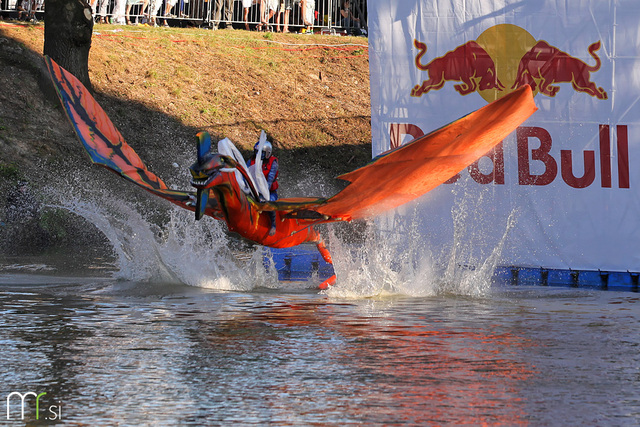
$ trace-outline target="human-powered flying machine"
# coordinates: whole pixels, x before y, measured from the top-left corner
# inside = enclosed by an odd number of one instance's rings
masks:
[[[207,132],[197,133],[197,160],[190,168],[191,184],[197,191],[181,191],[169,189],[163,181],[148,169],[137,154],[126,142],[107,115],[80,81],[49,58],[44,57],[52,80],[69,120],[93,163],[103,166],[148,191],[181,207],[195,212],[196,220],[209,216],[226,222],[229,230],[256,243],[273,248],[286,248],[309,242],[315,243],[324,260],[332,264],[331,256],[320,235],[314,227],[320,224],[371,217],[413,200],[448,180],[489,151],[536,111],[531,89],[526,86],[427,135],[377,156],[368,165],[337,177],[350,183],[346,188],[329,198],[290,198],[269,202],[268,188],[258,165],[256,174],[248,168],[240,153],[228,139],[219,140],[217,152],[211,152],[211,138]],[[276,212],[276,232],[271,234],[269,212]],[[335,274],[319,285],[322,290],[336,282]]]

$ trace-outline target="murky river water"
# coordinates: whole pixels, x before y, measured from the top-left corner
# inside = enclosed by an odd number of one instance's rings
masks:
[[[634,426],[640,424],[640,299],[637,293],[562,287],[529,287],[492,283],[489,261],[475,271],[435,270],[414,240],[400,239],[396,249],[389,238],[371,241],[353,251],[332,247],[338,275],[337,287],[321,293],[313,285],[278,282],[272,271],[266,271],[259,248],[240,264],[229,249],[233,245],[214,221],[194,223],[190,213],[178,213],[160,230],[123,203],[113,205],[115,213],[104,213],[104,207],[78,201],[65,207],[92,222],[108,240],[110,257],[102,258],[82,247],[67,254],[55,253],[38,258],[0,258],[0,424],[14,425],[59,423],[84,426],[331,425],[545,425]],[[25,397],[23,422],[19,392]]]
[[[302,287],[258,288],[247,291],[225,291],[150,281],[140,282],[100,278],[48,276],[24,272],[0,274],[0,397],[15,392],[47,393],[39,398],[39,423],[61,422],[71,425],[327,425],[638,425],[640,421],[640,300],[636,293],[560,288],[493,286],[483,296],[467,296],[444,293],[430,296],[379,295],[367,298],[345,298]],[[35,397],[25,398],[25,421],[36,422]],[[14,395],[9,414],[13,420],[20,419],[20,398]],[[20,421],[6,421],[4,404],[0,421],[20,425]]]

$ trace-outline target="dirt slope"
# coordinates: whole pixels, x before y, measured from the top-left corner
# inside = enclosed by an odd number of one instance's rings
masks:
[[[309,35],[287,35],[226,30],[176,29],[96,25],[90,55],[90,75],[97,98],[126,139],[146,161],[158,163],[160,168],[172,163],[173,147],[190,145],[197,130],[207,130],[216,138],[228,137],[243,149],[249,150],[257,139],[260,128],[266,130],[280,157],[284,173],[312,167],[332,176],[354,169],[370,160],[370,117],[367,39],[361,38]],[[28,160],[33,156],[77,155],[77,146],[56,105],[44,100],[38,84],[44,27],[5,22],[0,22],[0,160],[4,165]]]
[[[96,25],[91,48],[89,70],[96,98],[129,143],[152,170],[174,188],[189,189],[187,167],[194,161],[194,137],[199,130],[207,130],[216,138],[228,137],[247,154],[264,128],[273,142],[281,167],[281,197],[312,196],[330,196],[345,184],[333,178],[367,163],[371,159],[369,87],[367,39],[313,35],[289,35],[226,30],[174,29]],[[112,197],[135,201],[155,198],[90,163],[55,98],[48,99],[45,94],[51,87],[42,59],[43,26],[0,21],[0,198],[0,256],[18,251],[40,249],[61,243],[75,246],[79,235],[92,240],[97,235],[80,222],[69,221],[68,215],[50,210],[17,228],[3,225],[6,196],[18,180],[26,179],[41,201],[51,196],[39,191],[54,188],[72,194],[89,194],[108,188]],[[23,242],[16,246],[18,236]]]

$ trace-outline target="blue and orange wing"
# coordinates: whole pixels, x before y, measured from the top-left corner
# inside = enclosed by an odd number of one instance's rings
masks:
[[[168,200],[188,210],[195,210],[195,193],[191,192],[172,190],[157,176],[148,170],[138,155],[126,142],[111,120],[90,93],[78,79],[46,55],[45,60],[55,88],[66,113],[77,135],[93,163],[103,166],[152,193]],[[221,219],[221,214],[215,199],[210,199],[205,214]]]

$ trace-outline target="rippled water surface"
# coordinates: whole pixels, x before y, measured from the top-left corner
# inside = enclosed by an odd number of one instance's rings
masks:
[[[246,291],[220,290],[150,281],[140,282],[104,278],[48,276],[38,271],[0,274],[0,352],[3,398],[13,391],[41,393],[39,420],[58,418],[71,425],[270,425],[551,425],[638,425],[640,421],[640,302],[637,293],[558,288],[493,286],[483,296],[467,296],[444,293],[428,296],[379,295],[362,299],[318,293],[316,289],[283,285],[275,289],[259,287]],[[25,420],[35,420],[33,398],[26,398]],[[20,419],[19,398],[10,406],[12,419]]]
[[[542,425],[635,426],[640,424],[640,299],[637,293],[554,287],[528,287],[494,283],[490,280],[500,249],[470,271],[462,243],[441,269],[437,269],[433,253],[410,236],[371,238],[354,248],[331,241],[338,281],[334,289],[318,292],[316,277],[309,283],[278,282],[276,273],[264,265],[262,248],[243,248],[240,261],[237,245],[214,220],[194,222],[190,213],[174,212],[160,228],[127,205],[109,197],[102,204],[68,200],[62,206],[87,220],[108,239],[108,248],[77,249],[28,258],[0,258],[0,424],[13,425],[59,423],[84,426],[329,425]],[[19,395],[10,398],[8,421],[5,400],[13,392],[26,393],[23,422]]]

